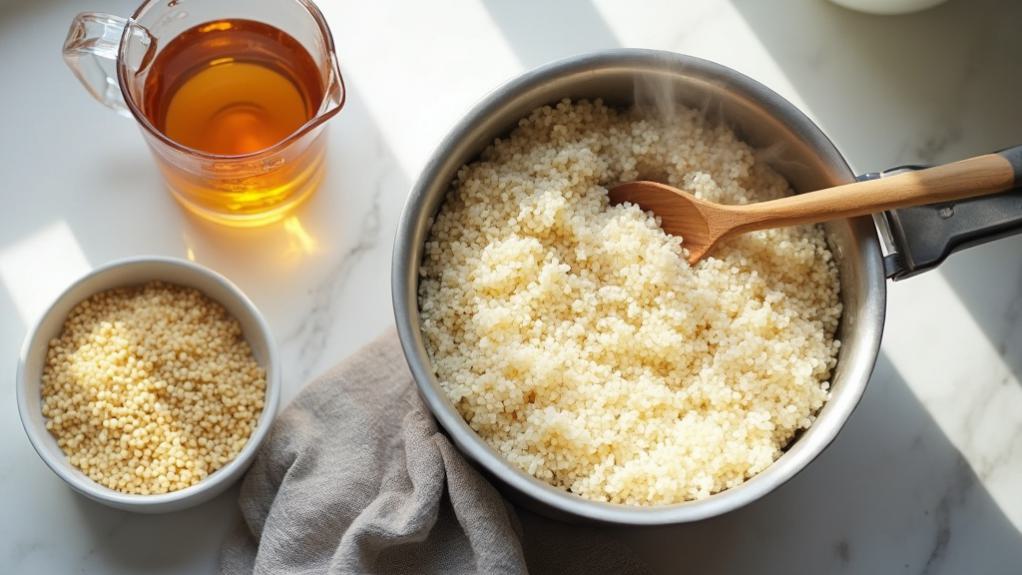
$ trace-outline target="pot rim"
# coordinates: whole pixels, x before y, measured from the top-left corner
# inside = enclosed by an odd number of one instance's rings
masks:
[[[398,224],[392,259],[392,293],[394,314],[400,343],[419,391],[442,428],[463,453],[490,474],[530,498],[566,514],[592,521],[630,525],[664,525],[702,520],[742,507],[776,489],[802,470],[834,440],[861,399],[879,351],[886,304],[886,282],[876,230],[870,217],[847,220],[854,233],[856,253],[869,290],[854,320],[844,311],[841,320],[855,323],[856,339],[862,340],[857,358],[839,357],[839,367],[844,367],[843,386],[849,388],[829,400],[813,425],[770,466],[741,485],[695,501],[646,507],[592,501],[552,486],[518,469],[494,450],[468,426],[446,396],[433,373],[420,330],[417,288],[422,245],[435,213],[422,214],[433,198],[429,192],[441,175],[450,154],[482,122],[496,114],[502,106],[554,79],[608,68],[634,68],[641,71],[694,75],[702,81],[721,83],[743,96],[754,100],[778,120],[790,127],[831,166],[839,166],[849,182],[855,176],[833,143],[813,121],[787,100],[753,79],[727,67],[696,57],[665,51],[639,49],[614,49],[565,58],[526,72],[495,89],[472,108],[443,139],[425,165],[408,198]],[[863,324],[862,315],[871,320]]]

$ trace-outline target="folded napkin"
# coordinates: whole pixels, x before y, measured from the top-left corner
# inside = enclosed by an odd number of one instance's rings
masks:
[[[646,569],[625,545],[595,528],[560,524],[514,508],[466,461],[441,432],[417,392],[393,330],[305,388],[279,418],[242,485],[240,502],[244,523],[224,544],[221,556],[222,573],[384,574],[481,573],[646,573]]]

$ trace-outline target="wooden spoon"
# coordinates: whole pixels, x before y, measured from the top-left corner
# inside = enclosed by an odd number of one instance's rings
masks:
[[[662,227],[667,233],[681,237],[688,252],[688,262],[693,265],[701,259],[722,239],[751,231],[853,217],[896,208],[950,201],[1000,192],[1022,185],[1022,145],[998,153],[984,155],[952,163],[878,179],[853,183],[764,202],[744,205],[723,205],[697,198],[691,194],[668,185],[650,181],[632,181],[615,185],[608,191],[611,204],[631,203],[660,217]]]

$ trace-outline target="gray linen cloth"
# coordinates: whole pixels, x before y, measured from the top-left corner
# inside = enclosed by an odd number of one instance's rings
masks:
[[[361,350],[305,388],[279,417],[242,485],[240,502],[244,523],[224,544],[221,555],[222,573],[382,574],[485,573],[646,573],[646,569],[624,544],[592,527],[563,525],[514,508],[469,464],[441,432],[416,390],[393,330]]]

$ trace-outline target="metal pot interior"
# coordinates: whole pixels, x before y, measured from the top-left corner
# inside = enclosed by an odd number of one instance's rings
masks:
[[[539,512],[560,518],[639,525],[681,523],[718,515],[746,504],[775,489],[800,471],[835,438],[863,394],[878,351],[885,312],[886,289],[876,231],[869,217],[826,224],[826,233],[839,266],[844,310],[838,336],[842,342],[838,365],[832,378],[832,395],[813,426],[798,437],[772,466],[740,486],[699,501],[645,508],[589,501],[542,483],[507,463],[468,427],[444,394],[432,372],[418,326],[417,281],[423,243],[457,168],[475,158],[494,138],[505,135],[534,108],[566,98],[601,98],[610,105],[670,105],[675,102],[702,110],[711,120],[728,124],[790,182],[797,193],[853,181],[853,174],[834,146],[813,122],[787,101],[760,84],[728,68],[707,61],[668,52],[640,50],[616,50],[569,59],[529,72],[492,93],[461,121],[439,147],[421,175],[405,207],[395,245],[392,285],[398,333],[420,392],[451,439],[471,459],[506,489],[514,491],[515,499]]]

